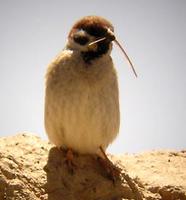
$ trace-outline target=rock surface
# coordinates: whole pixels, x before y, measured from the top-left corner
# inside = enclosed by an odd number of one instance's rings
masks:
[[[154,151],[140,154],[116,156],[109,155],[115,165],[122,169],[120,177],[114,184],[108,177],[95,156],[87,155],[75,155],[74,160],[76,167],[74,174],[70,173],[65,162],[65,153],[45,141],[43,141],[38,137],[27,133],[23,133],[10,137],[0,138],[0,200],[88,200],[122,200],[126,199],[169,200],[186,200],[186,151]]]

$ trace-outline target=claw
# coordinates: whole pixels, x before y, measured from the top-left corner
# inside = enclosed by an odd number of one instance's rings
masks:
[[[98,160],[105,170],[108,176],[113,182],[114,184],[119,177],[121,173],[121,170],[112,163],[105,153],[102,147],[100,145],[100,149],[104,157],[105,158],[99,157],[98,156]]]
[[[66,153],[66,157],[64,162],[67,164],[68,169],[71,174],[74,174],[75,168],[77,168],[77,165],[75,164],[73,158],[74,160],[74,157],[72,149],[68,149]]]

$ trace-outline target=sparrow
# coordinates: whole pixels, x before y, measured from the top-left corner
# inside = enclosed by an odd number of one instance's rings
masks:
[[[58,147],[67,150],[68,159],[72,160],[73,157],[72,152],[76,152],[80,154],[96,154],[106,159],[107,159],[105,152],[109,144],[111,144],[118,134],[119,131],[120,119],[118,81],[117,75],[111,56],[112,45],[114,41],[121,48],[130,63],[135,74],[136,73],[131,62],[123,48],[116,39],[113,26],[109,21],[102,17],[98,16],[86,16],[76,22],[73,26],[69,33],[66,46],[63,50],[49,65],[47,69],[46,76],[45,103],[45,127],[49,140]]]

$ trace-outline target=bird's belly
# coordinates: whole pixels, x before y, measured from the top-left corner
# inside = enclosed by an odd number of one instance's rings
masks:
[[[116,94],[111,94],[108,89],[100,91],[94,91],[89,88],[81,90],[77,90],[77,87],[76,90],[72,91],[68,94],[64,94],[63,91],[59,91],[60,96],[55,96],[55,94],[50,95],[50,98],[46,99],[46,107],[45,122],[46,128],[49,138],[55,145],[73,149],[80,153],[96,153],[100,146],[106,148],[113,140],[116,136],[118,132],[119,124],[119,109]],[[117,87],[116,90],[117,93]]]

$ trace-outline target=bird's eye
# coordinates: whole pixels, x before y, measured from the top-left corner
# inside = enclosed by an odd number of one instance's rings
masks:
[[[74,35],[74,37],[73,38],[75,42],[81,45],[86,45],[89,41],[88,37],[87,36],[79,35]]]

